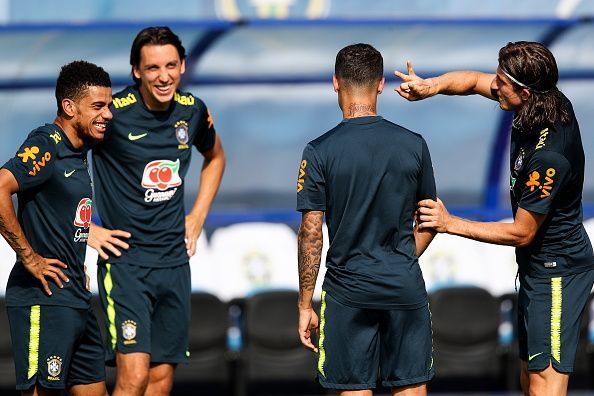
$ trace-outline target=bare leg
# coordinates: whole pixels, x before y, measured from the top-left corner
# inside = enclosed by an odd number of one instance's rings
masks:
[[[340,396],[369,396],[373,395],[373,392],[370,390],[356,390],[352,391],[339,391],[338,394]]]
[[[529,380],[529,396],[567,396],[567,391],[569,376],[568,374],[561,373],[557,371],[550,365],[546,369],[536,372],[528,372]]]
[[[124,354],[116,351],[116,362],[117,366],[116,383],[113,396],[142,396],[146,391],[149,381],[150,354],[146,353],[132,353]]]
[[[414,384],[402,387],[392,389],[392,396],[426,396],[427,394],[426,383],[419,384]]]
[[[35,385],[32,389],[24,391],[21,392],[22,396],[59,396],[62,392],[58,390],[50,390],[42,387],[38,384],[35,384]]]
[[[163,363],[158,364],[152,364],[149,371],[149,383],[145,393],[146,396],[168,396],[172,390],[174,371],[175,367],[173,364]]]
[[[71,386],[68,390],[68,394],[71,396],[108,396],[107,389],[106,390],[105,380],[100,382],[93,383],[87,384],[79,384]]]

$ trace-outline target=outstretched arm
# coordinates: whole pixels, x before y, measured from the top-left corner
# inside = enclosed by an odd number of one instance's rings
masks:
[[[202,168],[198,195],[191,211],[186,217],[185,225],[186,231],[185,235],[187,252],[190,257],[194,255],[196,250],[196,242],[202,231],[203,226],[209,210],[219,188],[222,178],[225,166],[225,154],[219,136],[217,135],[212,149],[204,153],[204,162]]]
[[[411,62],[407,61],[407,75],[399,71],[394,71],[395,75],[404,81],[394,90],[402,97],[410,101],[415,101],[424,99],[438,94],[449,95],[469,95],[478,94],[493,100],[498,100],[493,94],[490,87],[496,75],[472,71],[459,71],[451,72],[435,77],[424,79],[416,75]]]
[[[464,237],[482,242],[509,246],[522,247],[528,246],[534,238],[539,228],[545,220],[546,215],[539,214],[520,208],[518,209],[513,223],[489,222],[476,222],[450,215],[440,199],[436,201],[430,200],[424,200],[419,203],[419,217],[421,222],[420,229],[433,229],[441,233],[447,233]]]
[[[48,295],[52,294],[46,279],[46,277],[51,278],[61,289],[63,286],[62,281],[66,282],[70,281],[60,268],[67,268],[66,264],[62,263],[60,260],[43,258],[34,251],[26,238],[22,229],[17,219],[12,199],[12,194],[16,193],[19,189],[18,182],[12,173],[6,169],[0,169],[0,233],[15,252],[18,258],[32,275],[40,281],[44,290]]]
[[[323,211],[307,211],[302,213],[302,219],[298,234],[298,260],[299,282],[299,298],[298,302],[299,316],[299,326],[298,330],[301,341],[304,346],[313,351],[317,352],[317,348],[313,344],[311,340],[311,331],[317,331],[319,324],[318,316],[314,311],[312,305],[312,299],[319,270],[323,243],[322,231],[323,215]]]

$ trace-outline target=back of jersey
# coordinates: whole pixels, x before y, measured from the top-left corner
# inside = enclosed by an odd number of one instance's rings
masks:
[[[327,257],[324,290],[344,304],[364,308],[390,309],[397,308],[417,308],[427,303],[427,297],[421,272],[417,260],[413,229],[413,218],[418,200],[429,198],[435,199],[435,184],[429,151],[423,137],[377,116],[345,119],[339,125],[306,146],[300,168],[298,187],[297,209],[301,211],[314,210],[325,211],[329,232],[330,246]]]

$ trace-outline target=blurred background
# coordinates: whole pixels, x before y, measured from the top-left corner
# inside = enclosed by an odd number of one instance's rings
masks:
[[[509,201],[509,145],[510,115],[500,110],[497,103],[474,97],[438,97],[417,103],[406,102],[393,92],[398,83],[392,71],[406,71],[406,60],[411,60],[418,75],[427,77],[453,70],[466,69],[495,72],[498,49],[511,40],[541,41],[554,52],[560,71],[559,87],[572,102],[580,125],[587,162],[584,190],[584,218],[594,217],[594,183],[592,163],[594,152],[594,0],[414,0],[171,0],[167,2],[148,0],[0,0],[0,138],[0,162],[12,157],[29,131],[55,117],[54,83],[61,65],[80,58],[99,64],[111,74],[115,92],[130,83],[129,47],[138,30],[151,25],[168,25],[180,36],[189,56],[182,88],[206,101],[227,154],[227,167],[221,188],[200,240],[200,251],[191,261],[193,290],[192,363],[177,371],[175,394],[322,394],[315,384],[315,356],[301,349],[296,334],[296,230],[301,216],[294,209],[297,170],[304,144],[335,126],[342,118],[331,84],[335,55],[344,46],[358,42],[370,43],[383,53],[387,85],[379,99],[378,112],[387,118],[425,136],[431,152],[439,196],[454,213],[479,220],[498,221],[511,217]],[[434,318],[436,379],[430,389],[435,392],[519,392],[515,324],[515,265],[513,249],[480,244],[440,234],[421,260]],[[582,328],[580,349],[570,394],[590,394],[594,377],[594,322],[589,303]],[[1,385],[8,392],[14,386],[14,371],[7,332],[0,336]],[[201,156],[196,154],[185,184],[187,207],[192,204],[198,185]],[[1,294],[15,256],[2,239],[0,253],[4,268],[0,273]],[[97,254],[88,250],[87,264],[93,266]],[[594,238],[594,223],[587,221],[588,230]]]

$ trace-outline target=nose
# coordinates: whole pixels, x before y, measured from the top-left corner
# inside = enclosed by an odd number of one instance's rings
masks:
[[[101,115],[103,119],[107,120],[111,120],[113,117],[112,113],[109,109],[109,107],[105,107],[104,110]]]

